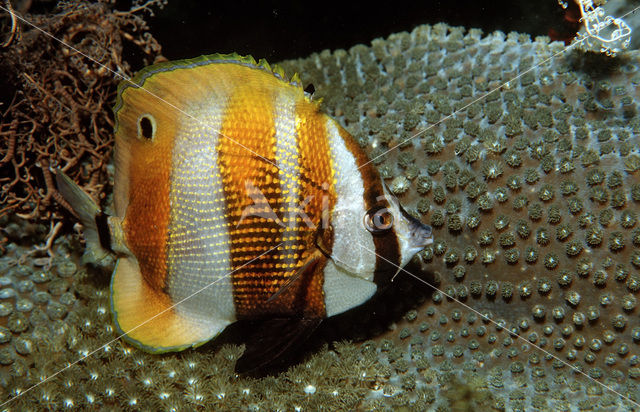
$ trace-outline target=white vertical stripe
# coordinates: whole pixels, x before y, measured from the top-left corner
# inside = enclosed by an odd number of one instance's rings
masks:
[[[334,121],[327,117],[326,129],[329,142],[330,154],[335,172],[336,205],[331,216],[331,223],[334,228],[334,239],[332,251],[332,261],[327,264],[324,271],[325,279],[324,284],[325,304],[328,317],[345,311],[361,304],[370,298],[376,292],[376,286],[373,282],[376,258],[370,251],[376,249],[372,236],[363,225],[363,218],[366,212],[364,201],[364,182],[353,155],[348,149]]]
[[[231,270],[230,255],[230,240],[225,213],[226,207],[216,148],[225,113],[224,98],[212,92],[208,100],[188,109],[194,117],[184,118],[176,134],[173,151],[170,196],[170,220],[168,230],[168,274],[167,282],[169,294],[174,302],[190,297],[175,308],[179,314],[197,323],[209,331],[212,337],[219,333],[227,325],[235,320],[235,311],[231,278],[228,274]],[[190,296],[205,287],[200,293]]]
[[[297,143],[296,122],[296,108],[294,96],[285,92],[277,94],[274,100],[273,116],[274,120],[276,143],[275,159],[277,165],[281,191],[281,198],[286,205],[283,213],[276,213],[285,226],[283,234],[283,252],[284,256],[283,263],[290,267],[297,262],[293,255],[298,251],[295,247],[298,243],[295,236],[299,228],[295,218],[299,215],[295,212],[300,205],[299,199],[300,189],[299,180],[300,176],[299,157],[299,151]]]
[[[370,299],[375,293],[377,289],[376,284],[358,277],[352,276],[342,268],[337,266],[333,261],[328,261],[324,270],[324,280],[323,289],[325,297],[325,306],[326,316],[329,317],[339,314],[362,304]]]

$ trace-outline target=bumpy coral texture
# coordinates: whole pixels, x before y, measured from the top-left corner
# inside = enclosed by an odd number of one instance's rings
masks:
[[[482,38],[481,33],[439,25],[422,27],[346,51],[324,52],[284,64],[288,72],[299,71],[304,83],[312,82],[330,112],[368,149],[390,187],[412,213],[434,226],[435,244],[421,254],[423,271],[415,274],[500,324],[496,326],[438,291],[431,294],[384,333],[364,343],[334,344],[278,376],[259,379],[238,378],[231,370],[241,350],[233,345],[162,356],[147,355],[116,341],[7,405],[18,409],[73,406],[188,409],[200,406],[268,410],[280,408],[370,410],[408,406],[412,409],[513,410],[630,409],[632,404],[533,346],[537,345],[594,379],[637,401],[638,395],[640,326],[636,307],[640,285],[640,225],[637,221],[640,198],[637,100],[640,62],[635,51],[614,59],[563,51],[563,45],[521,35],[496,33]],[[109,316],[108,288],[66,260],[55,261],[51,270],[32,271],[28,266],[11,266],[21,250],[13,247],[0,260],[3,267],[0,314],[4,327],[0,329],[3,399],[7,399],[114,338]],[[65,239],[55,246],[60,253],[74,249]]]

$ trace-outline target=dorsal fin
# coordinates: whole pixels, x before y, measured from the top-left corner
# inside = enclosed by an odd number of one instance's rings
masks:
[[[186,59],[162,62],[145,67],[135,74],[131,79],[120,82],[117,91],[116,103],[113,110],[116,114],[122,105],[122,92],[128,87],[141,87],[146,79],[156,73],[178,67],[192,67],[202,65],[221,63],[235,63],[262,70],[271,74],[280,80],[292,86],[302,89],[302,82],[297,72],[290,78],[287,77],[283,68],[277,64],[272,66],[264,59],[260,59],[258,62],[250,55],[243,56],[236,53],[226,54],[214,53],[216,54],[205,55],[190,59]],[[311,100],[305,93],[305,99]]]

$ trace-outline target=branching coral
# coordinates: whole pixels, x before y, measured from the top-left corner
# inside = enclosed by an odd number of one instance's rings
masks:
[[[11,213],[31,221],[51,221],[57,206],[64,203],[55,189],[50,168],[59,167],[78,182],[98,201],[106,195],[109,182],[107,167],[112,146],[113,119],[111,113],[117,83],[132,71],[131,64],[122,57],[124,49],[136,54],[135,69],[152,62],[159,55],[160,47],[147,31],[147,26],[143,19],[129,12],[111,12],[108,3],[69,2],[60,4],[56,13],[45,15],[27,15],[29,23],[21,20],[22,38],[18,41],[15,36],[2,51],[1,69],[4,75],[0,87],[7,91],[0,125],[0,217]],[[72,47],[63,46],[57,39]],[[89,55],[96,63],[82,55]],[[15,22],[20,16],[12,16]]]

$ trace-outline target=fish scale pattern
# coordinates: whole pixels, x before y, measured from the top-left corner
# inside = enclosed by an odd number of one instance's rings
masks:
[[[204,348],[166,357],[144,354],[116,341],[6,406],[18,410],[72,407],[94,408],[191,409],[200,407],[234,409],[379,410],[404,407],[408,410],[633,410],[633,405],[557,360],[565,362],[637,402],[640,398],[636,381],[640,377],[638,299],[640,257],[638,119],[639,55],[631,51],[613,59],[568,51],[560,44],[517,34],[490,34],[439,25],[422,27],[346,51],[324,52],[283,64],[288,72],[299,72],[304,83],[313,82],[326,110],[350,131],[368,151],[389,186],[411,213],[434,226],[435,243],[421,254],[422,270],[415,273],[441,290],[430,293],[399,320],[365,342],[332,344],[280,375],[259,379],[238,378],[231,368],[242,350],[234,346]],[[77,299],[64,316],[45,313],[57,327],[39,328],[33,322],[1,330],[3,401],[113,339],[108,313],[108,288],[79,269],[70,292]],[[24,250],[16,245],[2,259],[2,290],[12,288],[20,298],[36,299],[34,292],[13,287],[32,266],[11,266]],[[39,339],[30,353],[20,353],[21,338]],[[54,246],[63,255],[74,249],[66,238]],[[0,294],[4,305],[18,305],[18,299],[9,292]],[[34,309],[20,313],[25,320],[39,317]],[[398,303],[381,299],[375,304],[393,306]]]

